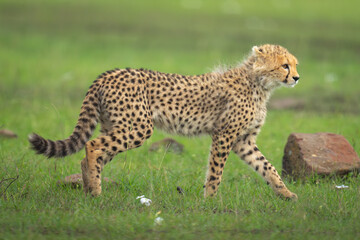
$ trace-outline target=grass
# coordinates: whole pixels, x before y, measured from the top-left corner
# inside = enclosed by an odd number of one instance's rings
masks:
[[[260,178],[231,153],[217,198],[204,200],[202,190],[210,142],[208,137],[193,138],[173,137],[185,145],[185,152],[181,155],[165,152],[147,152],[151,143],[168,136],[158,130],[143,147],[117,156],[104,170],[104,175],[118,182],[118,186],[104,183],[102,196],[98,198],[85,197],[81,190],[57,186],[56,182],[65,176],[80,172],[80,161],[84,155],[83,151],[63,159],[47,159],[28,150],[27,135],[34,131],[47,138],[58,139],[67,137],[74,127],[86,89],[101,72],[117,67],[144,67],[161,71],[188,74],[202,73],[221,63],[234,63],[243,59],[253,45],[269,42],[283,44],[299,58],[300,85],[293,89],[278,89],[272,98],[292,97],[306,100],[302,111],[286,110],[271,110],[257,142],[262,151],[279,171],[286,139],[291,132],[331,132],[344,135],[359,153],[360,88],[358,83],[360,55],[358,2],[354,1],[330,1],[325,5],[308,0],[299,2],[287,1],[263,1],[241,3],[236,1],[146,1],[51,1],[36,0],[30,2],[0,0],[0,126],[16,131],[18,139],[0,139],[0,239],[93,239],[97,238],[110,239],[166,239],[184,238],[215,239],[241,238],[248,239],[359,239],[360,188],[359,177],[312,179],[304,183],[287,181],[288,187],[300,197],[296,203],[279,200]],[[150,207],[142,206],[136,198],[143,194],[154,202]],[[156,215],[165,219],[161,225],[153,225]],[[349,189],[335,190],[337,184],[349,185]],[[185,190],[184,196],[176,192],[177,185]],[[5,180],[19,176],[16,180]]]

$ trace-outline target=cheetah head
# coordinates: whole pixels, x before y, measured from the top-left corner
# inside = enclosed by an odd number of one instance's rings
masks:
[[[253,69],[262,86],[266,89],[272,89],[280,86],[293,87],[298,83],[299,78],[300,78],[296,68],[298,63],[297,59],[284,48],[282,46],[266,44],[261,46],[254,46],[252,49],[252,55],[254,58],[254,62]]]

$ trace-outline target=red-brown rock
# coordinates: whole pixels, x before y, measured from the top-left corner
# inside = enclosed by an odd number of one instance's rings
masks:
[[[324,175],[343,175],[353,171],[360,171],[360,160],[357,154],[351,145],[343,136],[330,133],[317,133],[313,134],[297,133],[292,133],[289,137],[284,150],[283,165],[282,175],[297,178],[301,178],[315,174]]]

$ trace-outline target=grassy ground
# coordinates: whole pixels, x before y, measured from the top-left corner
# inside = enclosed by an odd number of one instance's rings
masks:
[[[117,67],[144,67],[161,71],[188,74],[202,73],[221,63],[234,63],[243,59],[253,45],[269,42],[284,45],[299,58],[301,80],[295,89],[279,89],[272,98],[292,97],[306,101],[301,110],[274,110],[269,112],[267,121],[259,137],[258,145],[279,171],[286,139],[291,132],[332,132],[344,135],[360,154],[360,87],[358,83],[360,56],[360,22],[358,1],[329,1],[325,4],[308,0],[295,2],[282,0],[241,2],[232,0],[222,1],[89,1],[20,1],[0,0],[0,126],[16,131],[18,139],[0,139],[0,239],[61,239],[78,238],[83,239],[174,238],[227,239],[231,237],[241,239],[317,239],[322,238],[355,239],[360,237],[360,189],[359,176],[342,179],[313,179],[305,183],[295,182],[286,185],[300,197],[297,203],[283,201],[277,198],[261,179],[241,162],[235,155],[231,154],[217,198],[204,200],[202,190],[210,141],[208,137],[190,139],[174,137],[186,146],[182,156],[166,152],[147,153],[150,144],[169,135],[158,131],[143,147],[120,155],[106,167],[103,175],[118,181],[119,185],[104,184],[103,196],[96,198],[85,197],[82,191],[56,185],[57,180],[74,173],[79,173],[83,151],[64,159],[46,159],[28,150],[27,135],[34,131],[47,138],[58,139],[67,137],[73,129],[86,89],[101,72]],[[135,197],[144,194],[154,202],[150,207],[142,206]],[[165,219],[161,225],[153,225],[156,215]],[[337,184],[349,185],[349,189],[335,190]],[[176,186],[184,188],[184,196],[177,193]]]

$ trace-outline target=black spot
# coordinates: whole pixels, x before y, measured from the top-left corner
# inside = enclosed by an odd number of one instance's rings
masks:
[[[84,123],[88,123],[89,121],[89,119],[85,118],[79,118],[79,122],[80,121]]]
[[[68,146],[70,150],[70,153],[74,153],[75,152],[74,141],[73,143],[72,141],[68,143]]]
[[[74,133],[73,131],[73,134],[74,138],[79,139],[80,137],[80,133],[75,131]]]
[[[133,143],[137,146],[141,144],[141,142],[140,141],[136,141]]]
[[[213,181],[217,179],[213,176],[210,176],[210,177],[209,181]]]
[[[113,146],[112,149],[115,153],[117,151],[117,147],[115,146]]]
[[[61,156],[66,156],[67,155],[66,146],[65,142],[61,140],[57,142],[60,144],[61,144]]]
[[[246,140],[249,135],[250,134],[245,134],[243,138],[243,141],[247,141]]]
[[[85,130],[86,139],[89,139],[91,137],[91,133],[86,131]]]
[[[50,143],[50,151],[48,155],[50,157],[54,156],[56,152],[56,147],[55,142],[54,142],[50,140],[47,141]]]

